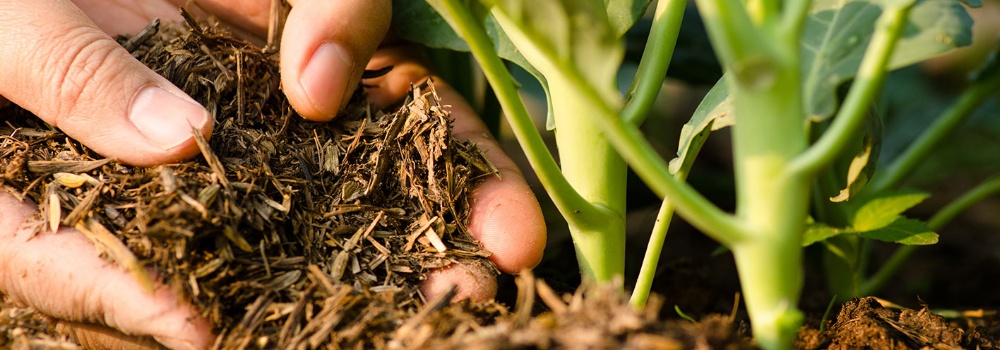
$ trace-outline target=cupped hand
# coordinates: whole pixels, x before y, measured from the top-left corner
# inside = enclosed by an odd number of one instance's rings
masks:
[[[490,258],[502,272],[515,273],[532,268],[540,262],[546,241],[546,229],[539,205],[518,167],[506,154],[471,107],[452,87],[439,79],[435,79],[436,90],[444,105],[450,105],[451,115],[454,119],[453,137],[474,142],[498,170],[500,176],[486,178],[472,193],[470,232],[492,254]],[[411,84],[420,84],[433,76],[418,48],[408,45],[384,46],[378,50],[367,66],[371,70],[391,66],[392,70],[385,76],[365,81],[369,101],[378,106],[384,106],[397,101],[408,93]],[[474,265],[461,265],[432,272],[422,288],[426,297],[444,293],[453,285],[458,286],[457,298],[469,298],[475,300],[492,299],[496,293],[496,279],[488,272]]]
[[[213,123],[207,111],[173,85],[132,58],[109,35],[135,33],[155,18],[180,21],[176,8],[185,0],[79,0],[74,3],[56,0],[13,0],[0,3],[0,98],[20,105],[103,155],[134,165],[147,166],[185,159],[199,153],[191,133],[192,127],[209,136]],[[32,239],[24,224],[33,214],[36,207],[0,190],[0,290],[15,302],[32,306],[61,321],[60,325],[88,348],[150,347],[158,343],[173,348],[207,349],[214,339],[209,326],[190,306],[160,285],[153,294],[146,293],[130,276],[100,258],[81,233],[65,228],[56,233],[43,232]],[[391,74],[373,81],[372,102],[385,104],[405,94],[411,83],[423,81],[430,72],[405,49],[387,48],[375,53],[390,21],[390,0],[296,0],[286,23],[280,50],[282,86],[294,108],[305,117],[320,122],[331,119],[360,80],[367,61],[370,69],[396,65]],[[545,241],[545,228],[538,205],[520,174],[461,97],[445,85],[439,85],[439,93],[454,109],[456,136],[477,142],[500,170],[503,178],[489,178],[475,190],[470,231],[495,255],[491,258],[503,271],[512,273],[538,264]],[[266,34],[270,0],[198,0],[199,13],[214,15],[235,27],[257,35]],[[458,284],[460,296],[482,299],[493,297],[496,286],[493,276],[472,267],[458,266],[433,273],[423,289],[430,296]]]

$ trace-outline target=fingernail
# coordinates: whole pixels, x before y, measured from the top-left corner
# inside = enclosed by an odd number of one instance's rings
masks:
[[[347,52],[341,46],[326,41],[318,47],[300,74],[300,83],[307,96],[317,110],[331,116],[335,115],[339,108],[347,89],[353,69],[353,63]]]
[[[209,118],[208,111],[202,106],[187,98],[176,95],[156,86],[146,86],[135,97],[128,113],[129,119],[139,132],[150,141],[166,150],[176,147],[192,138],[192,128],[202,130]]]

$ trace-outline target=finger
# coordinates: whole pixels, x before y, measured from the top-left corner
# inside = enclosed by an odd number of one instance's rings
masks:
[[[191,131],[197,129],[207,137],[211,133],[212,121],[206,109],[197,103],[165,79],[141,64],[92,22],[78,9],[66,0],[0,2],[0,54],[0,95],[28,110],[104,156],[135,165],[144,166],[176,161],[196,155],[198,150]]]
[[[191,6],[191,0],[172,0],[174,13],[178,7],[184,7],[193,14],[207,15],[200,10],[220,19],[226,23],[240,29],[256,35],[262,37],[266,34],[271,14],[270,12],[272,0],[243,0],[239,1],[227,0],[199,0]]]
[[[17,303],[31,306],[54,318],[76,322],[106,325],[129,335],[148,335],[163,345],[176,349],[204,349],[209,347],[214,338],[209,324],[197,314],[193,307],[183,302],[165,286],[158,285],[152,293],[147,292],[132,276],[119,267],[99,257],[94,246],[78,231],[63,228],[57,233],[45,231],[34,234],[32,229],[24,225],[34,214],[36,206],[19,200],[0,189],[0,255],[0,291]]]
[[[471,108],[458,93],[445,83],[437,79],[435,88],[445,104],[450,105],[451,114],[454,119],[453,134],[457,139],[472,141],[481,149],[500,172],[500,177],[489,177],[477,186],[472,195],[470,233],[488,250],[493,253],[491,259],[502,272],[514,273],[536,266],[541,259],[546,240],[546,228],[539,204],[514,162],[508,157]],[[424,64],[416,60],[411,48],[394,47],[381,49],[369,63],[369,70],[393,65],[393,69],[385,76],[376,79],[366,80],[366,84],[375,85],[368,92],[369,100],[377,105],[385,106],[405,96],[411,83],[419,83],[431,75]]]
[[[73,3],[83,11],[89,19],[96,23],[99,28],[112,35],[130,35],[136,33],[157,18],[164,22],[173,21],[183,21],[178,10],[178,5],[162,1],[127,1],[118,1],[96,0],[73,0]]]
[[[280,67],[283,88],[290,102],[299,114],[311,120],[324,121],[332,119],[340,108],[346,103],[360,81],[366,63],[371,57],[387,30],[391,19],[391,1],[387,0],[298,0],[288,16],[282,36]]]
[[[446,293],[454,286],[459,286],[452,300],[456,301],[467,299],[478,302],[490,301],[496,296],[498,287],[493,270],[479,264],[453,264],[453,265],[431,271],[421,286],[421,292],[426,300],[433,300],[438,296]]]

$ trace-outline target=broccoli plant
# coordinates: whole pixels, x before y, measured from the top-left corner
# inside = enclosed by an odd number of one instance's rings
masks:
[[[663,201],[632,299],[637,306],[645,303],[668,224],[674,212],[730,250],[734,255],[755,339],[765,349],[789,349],[803,317],[797,306],[803,283],[803,244],[830,240],[829,247],[859,247],[859,240],[874,239],[910,244],[930,244],[938,237],[926,223],[902,217],[902,212],[925,197],[919,193],[894,191],[898,181],[876,179],[879,191],[863,191],[879,139],[877,118],[870,112],[888,71],[923,60],[969,42],[971,21],[961,3],[954,0],[819,0],[813,1],[741,0],[696,0],[712,44],[726,72],[682,130],[677,158],[669,161],[660,157],[639,130],[656,97],[673,54],[686,1],[662,0],[654,5],[652,27],[635,77],[626,94],[619,94],[616,78],[624,50],[621,37],[651,5],[649,0],[430,0],[395,2],[396,23],[402,36],[429,46],[472,52],[537,176],[569,226],[583,274],[601,282],[623,275],[625,256],[625,175],[630,166]],[[684,182],[702,145],[713,130],[732,127],[736,212],[725,212]],[[549,103],[548,125],[554,130],[560,163],[549,153],[519,97],[517,83],[506,68],[505,60],[527,69],[544,85]],[[850,277],[858,266],[845,263],[830,270]],[[820,199],[822,186],[844,190]],[[841,252],[842,261],[856,260],[854,252]]]

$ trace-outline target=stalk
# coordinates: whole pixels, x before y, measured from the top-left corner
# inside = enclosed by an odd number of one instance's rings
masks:
[[[649,239],[643,260],[630,301],[631,305],[638,309],[644,307],[648,299],[664,243],[675,209],[673,203],[669,198],[664,198],[657,214],[656,220]],[[695,156],[703,144],[695,144],[691,154],[673,177],[679,181],[685,181],[693,163]]]
[[[737,193],[737,215],[747,222],[752,238],[731,247],[735,258],[755,340],[765,349],[789,349],[804,317],[797,307],[803,283],[802,256],[801,245],[809,199],[809,176],[788,176],[788,163],[807,148],[807,137],[801,103],[797,65],[792,64],[776,71],[775,84],[767,88],[746,87],[737,82],[732,83],[737,122],[733,127],[734,159]],[[763,135],[781,135],[781,137],[760,137]]]
[[[578,93],[575,84],[557,76],[547,78],[553,101],[553,111],[556,124],[556,138],[560,155],[561,169],[557,169],[554,161],[547,151],[516,93],[515,84],[494,50],[488,37],[480,24],[474,22],[473,17],[457,0],[443,0],[443,7],[453,19],[456,30],[469,44],[473,54],[480,63],[487,79],[494,88],[518,139],[546,189],[568,224],[572,235],[583,275],[602,282],[624,275],[625,239],[625,227],[624,223],[626,166],[591,119],[579,116],[595,112],[579,101],[588,97]],[[613,84],[614,76],[609,76],[607,81]]]
[[[621,114],[622,118],[627,122],[637,125],[642,124],[653,104],[660,90],[673,54],[687,1],[681,0],[662,0],[657,3],[649,37],[643,52],[635,77],[626,95],[626,102]]]
[[[679,0],[664,0],[658,2],[654,15],[651,31],[647,42],[634,80],[626,96],[626,103],[621,114],[624,121],[639,126],[647,115],[661,87],[674,50],[685,7],[687,2]],[[669,198],[664,198],[658,213],[656,221],[653,227],[636,283],[629,302],[636,308],[642,308],[647,302],[668,229],[675,209]],[[684,181],[689,170],[694,157],[673,176],[680,181]]]
[[[609,101],[609,94],[591,85],[584,75],[573,66],[563,64],[533,49],[529,38],[516,31],[516,25],[502,13],[494,11],[494,17],[515,44],[535,67],[545,75],[549,84],[564,84],[574,87],[574,99],[558,101],[562,104],[578,104],[582,114],[574,116],[577,120],[588,119],[593,121],[614,148],[627,162],[647,185],[661,198],[668,197],[675,201],[676,210],[690,223],[713,238],[727,245],[745,238],[746,234],[741,222],[728,213],[724,212],[687,184],[674,179],[665,160],[663,160],[635,124],[629,123],[620,118],[620,105]]]
[[[584,99],[575,85],[558,78],[549,78],[548,82],[552,100],[562,102],[553,104],[556,138],[562,172],[569,182],[583,198],[594,205],[604,215],[580,217],[570,221],[569,229],[574,242],[582,273],[600,282],[606,282],[624,275],[625,249],[625,202],[627,168],[623,159],[617,154],[592,118],[581,117],[594,112],[585,104],[576,102]],[[580,216],[579,212],[568,215]]]
[[[544,188],[550,195],[555,205],[572,226],[574,220],[591,217],[599,218],[603,216],[603,211],[587,202],[570,184],[560,171],[558,166],[543,141],[518,94],[517,85],[493,47],[491,41],[481,23],[477,23],[475,18],[459,0],[442,0],[442,8],[448,17],[453,19],[452,28],[469,44],[470,50],[480,65],[487,80],[493,88],[500,104],[517,140]]]
[[[779,14],[763,0],[759,11],[745,12],[737,0],[699,0],[698,4],[715,48],[730,74],[728,82],[736,116],[733,134],[734,165],[737,191],[737,217],[745,223],[749,238],[730,246],[736,262],[755,341],[764,349],[790,349],[804,317],[797,305],[803,284],[802,253],[801,245],[808,205],[811,176],[790,172],[790,164],[808,148],[808,134],[802,103],[798,51],[798,33],[781,32],[795,27],[800,18],[791,18],[785,28],[772,25],[779,22]],[[806,13],[801,11],[787,16],[801,16]]]

